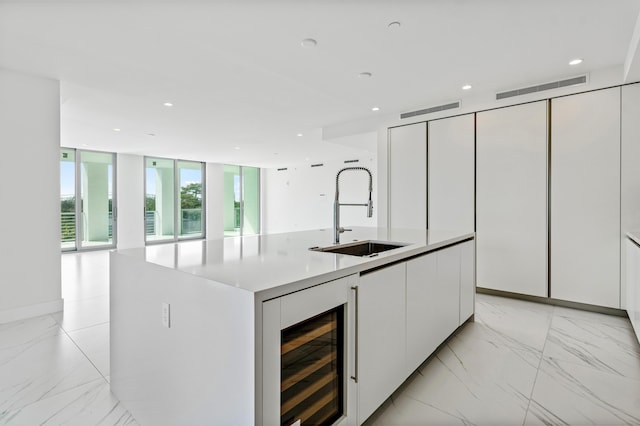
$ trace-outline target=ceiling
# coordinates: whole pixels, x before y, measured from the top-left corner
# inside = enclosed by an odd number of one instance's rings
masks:
[[[61,83],[62,146],[217,162],[274,167],[338,157],[374,155],[375,134],[323,141],[323,128],[365,119],[385,121],[399,112],[464,98],[624,64],[640,9],[640,0],[372,0],[134,1],[16,2],[0,1],[0,67],[58,79]],[[308,37],[317,40],[317,47],[304,48],[300,42]],[[576,57],[585,59],[581,65],[571,68],[567,62]],[[363,71],[373,74],[369,79],[357,76]],[[398,29],[388,27],[394,21],[402,23]],[[474,86],[469,91],[460,90],[465,83]]]

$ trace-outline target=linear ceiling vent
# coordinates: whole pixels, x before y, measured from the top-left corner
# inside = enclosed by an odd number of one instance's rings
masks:
[[[286,168],[278,168],[277,171],[285,171],[289,169],[285,167]]]
[[[321,163],[317,163],[319,164],[311,164],[310,168],[311,167],[321,167],[325,164]]]
[[[458,108],[460,107],[460,101],[449,103],[424,109],[405,113],[401,113],[400,118],[403,119],[426,114]]]
[[[353,159],[355,160],[344,160],[345,165],[346,164],[351,163],[356,163],[360,161],[357,159]]]
[[[502,92],[496,94],[496,100],[498,100],[533,93],[554,89],[578,85],[587,83],[587,75],[583,75],[566,79],[518,89]]]

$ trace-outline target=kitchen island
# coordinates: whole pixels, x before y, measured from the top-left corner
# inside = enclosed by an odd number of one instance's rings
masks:
[[[345,379],[340,384],[343,413],[337,422],[360,424],[459,326],[473,316],[475,285],[474,234],[460,232],[373,228],[357,228],[342,235],[342,241],[365,240],[403,243],[401,247],[364,257],[308,250],[332,245],[332,230],[324,230],[187,242],[116,251],[110,253],[111,307],[111,383],[113,392],[141,424],[247,424],[280,424],[280,382],[270,378],[279,377],[280,331],[288,326],[286,318],[304,317],[312,306],[322,306],[335,298],[344,311],[343,355],[337,358],[343,363]],[[386,381],[371,377],[367,369],[378,362],[370,354],[376,353],[392,365]],[[384,332],[397,341],[391,345],[382,338]],[[383,344],[382,348],[365,351],[369,344]],[[396,354],[386,351],[385,346],[395,350]]]

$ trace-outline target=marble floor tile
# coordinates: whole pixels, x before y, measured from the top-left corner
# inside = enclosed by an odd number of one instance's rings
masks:
[[[616,317],[611,318],[601,315],[594,321],[594,317],[576,316],[562,316],[554,315],[547,343],[544,352],[544,357],[553,360],[572,362],[608,373],[640,380],[640,346],[627,319]]]
[[[133,426],[138,424],[128,412],[110,392],[109,385],[104,379],[100,379],[90,382],[54,396],[40,400],[27,406],[16,412],[7,418],[10,424],[23,425],[75,425],[79,426],[96,425],[122,426],[127,425]]]
[[[464,418],[462,413],[456,410],[453,412],[446,412],[441,409],[401,394],[391,398],[381,407],[380,414],[372,416],[363,426],[414,426],[437,425],[466,425],[470,424],[469,419]]]
[[[68,332],[69,336],[105,378],[110,375],[109,352],[110,348],[109,333],[110,328],[109,323],[105,323],[90,327],[84,328],[79,330]]]
[[[69,332],[109,322],[109,296],[100,296],[88,299],[65,301],[63,312],[52,314],[53,317],[65,331]]]
[[[60,333],[40,338],[36,341],[27,339],[24,343],[12,346],[10,350],[3,354],[0,364],[0,424],[26,406],[42,399],[50,397],[98,379],[104,379],[73,342],[65,333]]]
[[[421,402],[431,409],[422,409],[440,417],[444,412],[453,421],[489,424],[512,423],[523,423],[533,387],[540,358],[533,357],[531,351],[504,346],[499,346],[482,339],[466,339],[456,336],[450,340],[448,344],[441,348],[436,357],[422,367],[419,375],[414,375],[411,382],[401,391],[401,395]],[[444,420],[439,418],[423,418],[426,424]],[[390,421],[388,415],[385,421]]]
[[[492,333],[501,336],[503,342],[507,345],[523,349],[542,351],[547,335],[553,314],[553,306],[534,303],[483,294],[478,294],[476,298],[476,304],[475,321],[480,324],[484,324]]]
[[[65,302],[71,301],[88,299],[100,296],[106,296],[109,292],[109,258],[108,251],[98,251],[78,253],[66,253],[61,255],[62,296]]]
[[[600,371],[596,369],[568,362],[544,359],[541,365],[525,424],[593,424],[597,425],[640,424],[640,381]]]
[[[31,346],[36,344],[42,340],[56,335],[62,333],[59,324],[49,315],[3,324],[0,324],[0,366],[9,359],[19,355]]]

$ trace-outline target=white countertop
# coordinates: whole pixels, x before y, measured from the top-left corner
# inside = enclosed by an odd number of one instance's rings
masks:
[[[640,231],[630,231],[625,235],[637,244],[640,245]]]
[[[371,258],[312,251],[308,248],[318,246],[323,247],[332,245],[332,229],[207,240],[190,241],[114,251],[115,255],[131,256],[147,262],[183,272],[258,294],[262,300],[339,278],[427,252],[474,237],[474,233],[404,229],[368,228],[360,227],[341,235],[341,243],[362,240],[390,241],[410,244],[404,247],[385,252]]]

